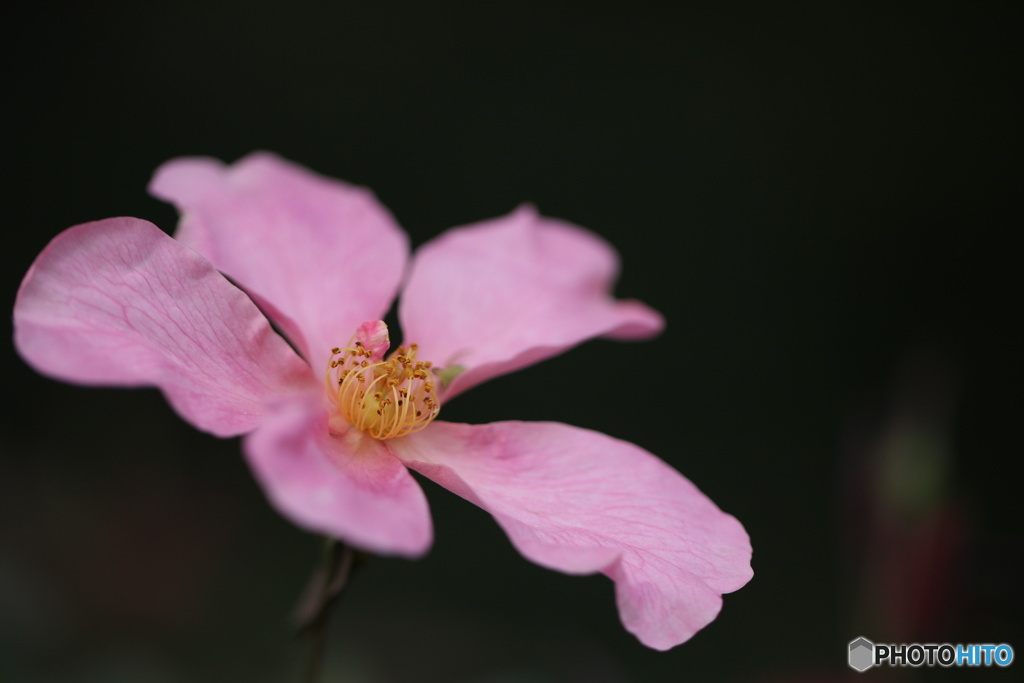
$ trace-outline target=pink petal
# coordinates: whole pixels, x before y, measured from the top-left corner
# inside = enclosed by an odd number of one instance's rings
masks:
[[[209,158],[181,158],[160,166],[149,188],[154,195],[174,203],[183,215],[175,238],[199,252],[251,294],[295,344],[317,372],[326,366],[332,346],[347,346],[354,329],[365,320],[382,318],[393,300],[405,268],[408,249],[407,239],[387,210],[382,207],[370,191],[318,175],[268,153],[254,153],[230,166]]]
[[[390,453],[385,444],[354,429],[339,435],[329,434],[327,412],[316,403],[293,401],[279,409],[278,414],[245,439],[244,448],[248,461],[270,500],[283,515],[301,527],[339,539],[356,547],[373,552],[414,557],[424,554],[432,542],[432,530],[427,502],[422,490],[401,462]]]
[[[603,572],[615,581],[619,613],[626,628],[651,648],[668,649],[685,641],[715,618],[721,608],[721,594],[739,589],[751,578],[749,537],[736,519],[722,512],[690,482],[659,459],[635,445],[598,433],[556,423],[503,422],[476,426],[435,422],[426,430],[392,442],[392,448],[407,465],[493,514],[522,555],[543,566],[570,573]]]
[[[367,321],[360,325],[353,337],[353,343],[358,342],[371,353],[368,360],[376,362],[382,360],[385,354],[390,347],[390,339],[388,327],[383,321],[376,320],[374,321]]]
[[[116,218],[75,226],[58,235],[38,257],[21,284],[14,310],[15,344],[25,360],[40,372],[70,382],[124,386],[157,385],[180,415],[196,427],[223,437],[251,431],[266,417],[268,401],[294,392],[317,390],[308,367],[273,330],[252,301],[195,252],[180,245],[150,223],[134,218]]]
[[[505,217],[451,230],[417,250],[398,311],[407,343],[419,344],[419,357],[442,367],[460,365],[466,369],[448,388],[448,397],[495,376],[511,372],[557,354],[589,338],[602,335],[618,339],[651,337],[663,328],[662,316],[638,301],[617,301],[609,294],[619,265],[614,250],[596,235],[562,221],[540,217],[532,207],[525,206]]]

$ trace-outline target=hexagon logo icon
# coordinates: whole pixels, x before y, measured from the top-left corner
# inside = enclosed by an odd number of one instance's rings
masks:
[[[862,672],[873,666],[874,643],[862,637],[859,637],[849,643],[849,652],[848,657],[849,666],[859,672]]]

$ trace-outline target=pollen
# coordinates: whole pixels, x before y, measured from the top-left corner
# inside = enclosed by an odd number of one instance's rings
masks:
[[[430,362],[417,360],[417,348],[415,344],[399,347],[386,360],[374,361],[372,353],[356,340],[351,347],[334,347],[326,372],[325,386],[329,399],[345,422],[377,439],[384,440],[408,435],[426,427],[439,413],[440,406]]]

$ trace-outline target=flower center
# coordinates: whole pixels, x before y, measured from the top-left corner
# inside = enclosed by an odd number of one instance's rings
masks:
[[[400,347],[385,360],[372,362],[373,353],[356,340],[353,347],[333,348],[325,380],[328,397],[348,424],[381,440],[404,436],[422,429],[436,417],[440,409],[430,362],[416,360],[417,346]]]

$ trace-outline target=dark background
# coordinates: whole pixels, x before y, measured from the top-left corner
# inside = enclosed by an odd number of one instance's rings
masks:
[[[232,161],[254,149],[269,149],[322,173],[372,187],[418,245],[449,227],[502,214],[524,201],[602,234],[618,248],[625,268],[616,292],[644,300],[667,315],[667,331],[655,342],[623,346],[602,340],[484,387],[444,408],[450,420],[548,419],[580,425],[636,442],[669,461],[745,524],[753,540],[755,577],[704,632],[668,654],[646,650],[619,626],[608,580],[560,576],[522,561],[486,514],[427,482],[438,540],[425,560],[375,559],[358,577],[331,624],[326,680],[502,683],[566,681],[796,681],[845,679],[845,645],[860,634],[879,642],[1008,642],[1024,653],[1021,577],[1020,458],[1020,254],[1006,239],[1019,226],[1021,109],[1013,104],[1019,28],[999,6],[907,3],[615,3],[333,2],[296,6],[232,1],[149,5],[131,2],[4,10],[4,295],[7,307],[34,255],[67,226],[115,215],[142,216],[172,231],[175,212],[144,192],[153,169],[175,155],[204,154]],[[9,346],[3,358],[4,405],[0,437],[0,679],[15,681],[297,681],[307,652],[287,629],[287,616],[317,557],[318,543],[271,511],[231,442],[199,434],[175,417],[157,392],[76,388],[41,378],[24,365]],[[889,677],[1004,678],[1009,672],[920,670]]]

